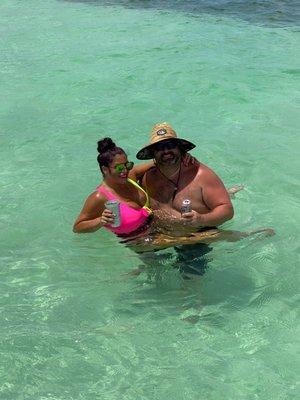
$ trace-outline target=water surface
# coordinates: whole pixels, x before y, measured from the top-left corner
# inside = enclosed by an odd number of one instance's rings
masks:
[[[166,399],[293,399],[299,397],[299,314],[299,227],[299,156],[299,43],[293,2],[275,2],[284,9],[283,17],[275,23],[262,16],[250,3],[205,2],[203,12],[198,3],[170,2],[121,2],[29,1],[2,0],[0,7],[1,156],[0,161],[1,187],[1,270],[1,332],[0,399]],[[198,144],[193,154],[216,171],[228,186],[242,182],[246,187],[234,200],[235,218],[223,228],[243,230],[272,226],[277,235],[267,239],[249,239],[236,243],[219,243],[204,257],[209,266],[201,280],[184,281],[174,268],[174,254],[160,269],[160,277],[128,279],[122,275],[139,266],[141,261],[107,232],[76,236],[70,230],[85,198],[100,181],[96,158],[96,141],[109,134],[134,158],[136,151],[148,141],[148,132],[153,124],[165,120],[173,124],[179,135]]]

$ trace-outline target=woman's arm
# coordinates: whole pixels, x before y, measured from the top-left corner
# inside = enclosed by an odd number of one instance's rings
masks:
[[[129,175],[128,175],[130,179],[137,181],[141,180],[146,172],[151,168],[155,166],[154,160],[142,164],[136,165],[129,171]],[[182,157],[182,160],[185,166],[192,165],[198,163],[199,163],[197,159],[192,156],[188,153],[184,153]]]
[[[154,166],[154,161],[152,160],[149,162],[137,165],[134,166],[129,172],[129,178],[136,181],[141,180],[144,175],[148,170]]]
[[[114,223],[113,222],[114,219],[113,214],[110,210],[105,209],[105,204],[106,200],[99,192],[93,192],[87,199],[80,213],[73,226],[73,232],[78,233],[82,233],[95,232],[106,224]]]

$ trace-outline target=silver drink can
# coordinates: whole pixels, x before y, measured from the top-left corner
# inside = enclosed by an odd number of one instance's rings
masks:
[[[186,200],[183,200],[181,208],[181,214],[183,214],[188,213],[192,211],[191,205],[191,201],[188,199],[184,199]]]
[[[107,209],[108,209],[112,211],[114,216],[114,223],[110,225],[113,227],[118,227],[121,225],[120,210],[120,202],[117,200],[110,200],[105,203],[106,210]]]

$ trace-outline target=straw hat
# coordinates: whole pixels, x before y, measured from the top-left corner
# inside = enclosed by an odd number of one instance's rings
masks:
[[[161,123],[155,125],[151,130],[150,143],[146,145],[136,154],[136,158],[141,160],[154,159],[154,153],[155,145],[159,142],[166,140],[173,140],[178,142],[178,146],[185,152],[186,152],[194,148],[195,146],[194,144],[184,139],[177,138],[177,134],[170,125],[165,122]]]

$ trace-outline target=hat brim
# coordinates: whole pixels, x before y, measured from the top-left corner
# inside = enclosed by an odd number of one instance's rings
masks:
[[[166,139],[162,139],[158,142],[148,145],[143,148],[136,154],[136,158],[140,160],[144,160],[153,159],[154,157],[154,151],[157,144],[164,140],[173,140],[178,142],[178,146],[185,152],[187,152],[191,150],[196,147],[196,145],[184,139],[176,138],[164,138]]]

